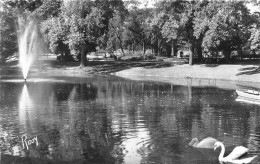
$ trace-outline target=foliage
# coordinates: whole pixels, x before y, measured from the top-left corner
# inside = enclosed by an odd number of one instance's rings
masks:
[[[105,43],[104,48],[105,46],[107,50],[114,50],[114,51],[120,48],[124,55],[123,38],[123,36],[122,35],[124,31],[123,22],[124,24],[124,18],[121,12],[115,12],[112,19],[110,20],[108,33],[107,34],[107,39],[102,43]]]
[[[260,13],[255,13],[252,18],[254,22],[254,23],[251,29],[250,28],[251,35],[249,40],[250,44],[250,49],[256,51],[254,50],[259,50],[260,48],[260,27],[259,29],[260,21]]]
[[[115,51],[119,48],[120,48],[124,55],[123,35],[124,31],[125,31],[124,22],[129,13],[125,7],[122,2],[121,2],[114,11],[112,18],[109,21],[108,31],[105,36],[101,43],[101,48]]]
[[[95,0],[97,1],[87,0],[82,1],[80,0],[75,0],[73,1],[68,1],[63,7],[62,12],[62,16],[65,21],[65,26],[67,26],[69,30],[65,43],[69,45],[69,47],[72,51],[79,52],[82,54],[84,54],[95,50],[95,47],[100,44],[104,40],[105,34],[108,30],[109,20],[112,18],[114,10],[117,8],[117,5],[121,5],[120,1],[115,2],[113,1],[101,1]],[[85,65],[84,56],[82,56],[82,65]]]
[[[41,32],[46,43],[48,43],[50,49],[53,53],[57,54],[61,53],[61,54],[65,53],[64,50],[66,50],[66,44],[64,44],[64,42],[66,38],[66,34],[68,31],[68,29],[64,28],[64,20],[63,20],[59,17],[54,17],[46,20],[41,23]]]
[[[157,2],[154,8],[139,8],[140,1],[134,0],[127,1],[117,0],[113,1],[107,0],[71,0],[67,1],[59,0],[7,0],[1,3],[5,10],[1,11],[1,55],[3,59],[17,51],[17,23],[20,18],[24,23],[29,19],[38,19],[40,30],[45,41],[53,53],[65,55],[71,54],[76,56],[81,55],[81,65],[86,65],[86,54],[94,50],[98,47],[102,49],[115,51],[119,49],[124,53],[124,49],[141,50],[145,53],[146,49],[151,48],[157,55],[168,54],[178,50],[174,49],[178,47],[191,50],[190,64],[192,64],[194,54],[201,60],[203,52],[211,54],[222,51],[228,60],[232,51],[237,51],[241,55],[247,46],[257,51],[260,47],[259,32],[259,14],[251,14],[245,4],[250,2],[238,1],[213,1],[205,0],[201,1],[197,0],[188,1],[180,0],[162,0]],[[6,38],[7,33],[12,37]],[[256,1],[255,5],[260,5]]]
[[[125,43],[127,46],[127,42],[131,44],[131,41],[134,41],[135,44],[140,44],[143,50],[143,55],[144,55],[147,47],[150,43],[149,40],[150,36],[149,23],[147,20],[151,14],[152,10],[148,8],[141,9],[137,8],[136,8],[130,12],[129,16],[125,24],[126,28],[125,37],[129,37],[130,35],[130,38],[126,38],[123,40],[127,41]]]
[[[102,21],[103,17],[103,11],[97,7],[95,7],[92,1],[82,1],[78,0],[78,1],[74,0],[76,1],[69,1],[64,7],[62,13],[65,20],[65,26],[69,26],[69,33],[67,37],[66,43],[68,43],[71,49],[75,49],[80,48],[81,45],[87,44],[86,42],[94,43],[98,43],[98,40],[102,33],[102,29],[103,31],[105,26]]]
[[[43,0],[42,4],[33,12],[33,15],[41,19],[41,20],[45,20],[50,17],[58,17],[61,11],[61,6],[63,1],[61,0]]]
[[[202,12],[197,13],[195,21],[195,28],[194,26],[195,32],[194,34],[198,39],[199,35],[203,35],[203,39],[202,46],[205,51],[223,51],[228,59],[230,54],[232,50],[238,50],[238,51],[242,50],[243,44],[246,43],[250,36],[250,31],[249,29],[253,23],[250,14],[243,1],[230,1],[224,2],[212,1],[206,6],[200,11]]]
[[[15,17],[12,12],[1,12],[0,10],[0,62],[5,62],[6,59],[10,56],[14,54],[18,51],[18,46],[17,48],[18,43],[17,42],[16,23],[14,17]]]
[[[23,28],[30,20],[34,20],[34,22],[41,22],[39,21],[35,21],[36,19],[41,20],[46,19],[49,17],[53,16],[58,15],[59,11],[59,5],[60,7],[62,1],[60,0],[50,1],[52,0],[36,0],[32,1],[22,0],[6,0],[0,5],[3,5],[4,10],[2,11],[1,22],[1,55],[3,55],[3,59],[4,59],[9,56],[12,55],[18,51],[18,38],[19,32],[22,32]],[[10,36],[8,37],[4,36],[6,35]]]
[[[166,21],[165,18],[166,20],[167,15],[163,12],[162,12],[158,14],[154,14],[152,18],[147,18],[147,24],[149,24],[148,29],[149,27],[150,35],[150,39],[151,45],[154,49],[156,54],[160,55],[160,50],[162,47],[164,40],[163,35],[165,38],[165,29],[163,29],[164,25]],[[166,36],[167,38],[167,33]]]
[[[250,39],[249,39],[251,43],[251,47],[249,47],[253,50],[259,50],[260,48],[260,29],[254,28],[252,28],[251,31],[251,35]]]

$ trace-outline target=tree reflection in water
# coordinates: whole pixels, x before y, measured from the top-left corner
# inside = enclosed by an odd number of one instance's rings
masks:
[[[192,160],[196,163],[214,163],[216,156],[213,152],[212,158],[206,157],[199,161],[200,152],[194,152],[186,147],[191,138],[196,137],[200,139],[211,136],[225,142],[226,146],[237,144],[252,148],[253,153],[259,153],[259,121],[260,113],[256,105],[243,103],[235,101],[234,91],[210,87],[192,87],[188,81],[186,86],[177,86],[168,84],[110,79],[97,79],[93,78],[86,81],[59,83],[31,83],[24,85],[6,83],[0,85],[1,133],[1,149],[2,153],[13,155],[10,148],[21,146],[20,135],[39,136],[39,147],[30,147],[29,151],[23,154],[21,149],[20,156],[25,156],[31,160],[56,161],[72,163],[78,162],[107,163],[188,163]],[[10,158],[14,156],[3,156]]]

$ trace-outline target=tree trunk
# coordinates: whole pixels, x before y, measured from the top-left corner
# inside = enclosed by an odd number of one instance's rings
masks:
[[[198,62],[202,62],[202,57],[203,59],[202,55],[202,51],[203,51],[202,45],[203,37],[200,37],[200,38],[196,40],[195,47],[194,46],[196,54],[195,55],[197,56],[197,60]]]
[[[125,55],[123,47],[123,42],[121,38],[120,32],[118,31],[118,27],[117,29],[111,22],[110,24],[111,26],[114,30],[116,34],[118,41],[119,39],[120,48],[123,54],[124,57]]]
[[[122,38],[121,40],[120,34],[117,33],[117,36],[120,44],[120,48],[123,54],[124,57],[125,55],[123,47]]]
[[[157,56],[160,56],[160,41],[158,39],[157,46]]]
[[[189,58],[189,65],[193,65],[193,52],[191,51]]]
[[[174,49],[175,45],[175,40],[172,40],[172,46],[171,53],[171,57],[174,57],[175,53],[174,55],[175,47]]]
[[[86,60],[87,62],[86,55],[85,54],[81,52],[81,61],[80,68],[87,66],[86,65]]]
[[[131,45],[128,45],[128,54],[132,53],[131,52]]]
[[[155,47],[154,48],[154,53],[156,57],[158,54],[158,50],[157,46]]]
[[[198,61],[201,62],[202,60],[202,49],[201,45],[198,45],[197,47],[197,51]]]
[[[145,56],[146,48],[145,41],[143,39],[143,58],[145,61]]]
[[[135,40],[132,45],[132,52],[134,55],[135,47]]]
[[[238,51],[238,57],[242,58],[242,46],[240,44]]]
[[[122,46],[120,46],[120,48],[122,52],[123,56],[125,56],[124,50]]]
[[[189,41],[188,40],[190,54],[189,57],[189,65],[193,65],[193,61],[194,55],[193,56],[194,50],[193,45],[189,43],[191,42]]]
[[[87,62],[86,53],[85,55],[86,50],[86,46],[84,45],[83,45],[81,47],[81,53],[80,51],[81,55],[81,61],[80,68],[85,67]]]
[[[230,63],[230,58],[231,50],[224,50],[224,54],[226,58],[226,62],[229,63]]]

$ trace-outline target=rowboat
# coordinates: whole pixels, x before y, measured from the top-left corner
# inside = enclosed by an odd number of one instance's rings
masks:
[[[252,99],[260,100],[260,92],[254,90],[250,90],[242,91],[236,90],[236,93],[239,95],[237,96],[244,97]]]
[[[247,103],[253,104],[260,105],[260,100],[256,99],[249,98],[240,96],[238,96],[235,100],[235,101]]]

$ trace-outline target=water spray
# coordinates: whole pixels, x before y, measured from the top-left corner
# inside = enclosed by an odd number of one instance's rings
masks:
[[[19,25],[20,25],[20,29],[19,46],[19,58],[20,66],[21,66],[24,79],[25,83],[31,66],[35,58],[35,55],[39,53],[38,37],[37,32],[37,28],[35,22],[33,21],[28,22],[24,24],[25,23],[21,21]]]

